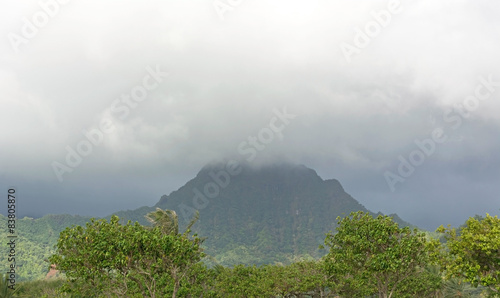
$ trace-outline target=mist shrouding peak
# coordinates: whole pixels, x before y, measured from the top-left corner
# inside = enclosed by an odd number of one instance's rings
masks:
[[[371,0],[341,1],[223,1],[231,7],[222,14],[209,3],[194,1],[126,1],[117,6],[111,1],[78,1],[2,1],[0,5],[0,62],[0,149],[0,175],[4,190],[14,184],[22,195],[18,215],[42,216],[51,212],[103,216],[120,208],[131,209],[154,204],[162,194],[176,191],[210,160],[227,157],[246,160],[255,170],[284,160],[314,169],[322,179],[338,178],[345,190],[370,209],[398,215],[430,230],[447,223],[457,226],[474,214],[497,213],[500,172],[500,99],[500,41],[494,28],[500,28],[500,1],[375,1]],[[251,170],[241,163],[243,171],[237,175],[238,168],[225,168],[234,183]]]

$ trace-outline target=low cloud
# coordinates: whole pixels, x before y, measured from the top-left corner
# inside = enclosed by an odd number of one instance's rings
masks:
[[[238,154],[238,145],[268,125],[274,110],[286,107],[296,117],[283,133],[283,139],[270,143],[255,160],[273,160],[276,156],[317,169],[323,178],[337,178],[353,196],[373,211],[394,212],[418,225],[459,224],[474,212],[497,212],[498,149],[500,91],[483,101],[456,130],[448,130],[448,138],[393,194],[382,175],[398,166],[398,155],[407,156],[415,149],[415,139],[428,138],[433,129],[446,125],[443,115],[473,93],[481,76],[500,81],[498,50],[500,45],[494,34],[500,25],[495,13],[500,8],[497,4],[473,1],[399,2],[402,8],[367,46],[346,61],[341,44],[353,41],[356,27],[362,28],[389,5],[389,1],[334,2],[321,0],[304,3],[296,1],[244,1],[220,18],[211,1],[197,3],[151,2],[69,1],[16,52],[8,37],[10,33],[21,34],[25,18],[30,20],[41,8],[37,2],[4,3],[1,10],[0,85],[2,92],[0,116],[0,175],[6,185],[16,185],[30,195],[18,213],[33,214],[65,212],[104,215],[116,210],[154,204],[160,196],[178,188],[208,162]],[[83,162],[60,183],[51,166],[54,161],[64,162],[68,146],[75,147],[84,137],[82,131],[98,127],[111,104],[143,80],[146,67],[160,65],[169,76],[123,119],[113,117],[114,131],[105,135]],[[449,210],[451,215],[431,214],[429,210]],[[481,200],[471,199],[473,190],[482,196]],[[98,203],[103,205],[97,212],[92,206]]]

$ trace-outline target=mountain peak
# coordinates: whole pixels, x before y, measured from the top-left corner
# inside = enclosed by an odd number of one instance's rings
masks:
[[[154,207],[173,210],[179,215],[179,225],[186,225],[198,211],[200,215],[199,222],[193,227],[193,231],[203,237],[207,237],[205,244],[208,254],[217,255],[220,263],[224,265],[232,265],[240,263],[251,263],[260,264],[272,262],[285,262],[294,256],[307,254],[314,257],[320,257],[324,252],[317,250],[318,246],[323,243],[325,233],[336,229],[336,218],[346,216],[355,211],[369,212],[366,208],[344,191],[339,181],[335,179],[323,180],[314,170],[303,165],[286,162],[278,162],[257,165],[253,163],[223,160],[212,162],[203,167],[194,178],[168,196],[164,195]]]

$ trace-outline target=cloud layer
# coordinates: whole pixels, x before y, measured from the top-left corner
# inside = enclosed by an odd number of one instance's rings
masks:
[[[498,213],[499,174],[500,90],[498,16],[500,5],[487,1],[358,1],[354,4],[348,1],[198,1],[194,3],[167,1],[67,1],[47,1],[4,2],[0,14],[0,87],[2,91],[0,115],[0,176],[5,188],[14,184],[26,198],[19,208],[20,214],[37,215],[62,212],[104,215],[116,210],[154,204],[162,194],[176,190],[210,160],[240,155],[238,146],[268,126],[276,108],[297,115],[283,131],[283,139],[276,138],[255,158],[255,162],[271,161],[277,157],[306,165],[317,170],[324,179],[337,178],[354,197],[373,211],[394,212],[413,223],[431,229],[440,224],[459,224],[476,213]],[[431,138],[434,129],[441,129],[446,136],[414,171],[391,191],[384,175],[387,171],[399,175],[400,156],[408,160],[412,152],[420,148],[414,142]],[[62,183],[54,172],[53,162],[67,165],[68,147],[76,151],[80,142],[87,140],[85,133],[99,128],[104,120],[113,127],[80,163],[64,174]],[[169,74],[143,99],[137,100],[149,67]],[[467,100],[488,77],[493,83],[479,91],[490,96],[483,100]]]

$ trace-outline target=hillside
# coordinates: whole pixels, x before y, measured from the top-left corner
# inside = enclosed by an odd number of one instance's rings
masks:
[[[324,180],[313,170],[301,165],[279,164],[256,168],[243,164],[241,173],[229,176],[225,163],[215,163],[205,167],[191,180],[178,190],[162,197],[155,207],[174,210],[178,213],[181,224],[186,224],[197,209],[200,213],[200,220],[193,228],[194,232],[207,239],[205,243],[207,253],[215,257],[217,262],[224,265],[233,265],[238,263],[257,264],[280,262],[287,263],[298,257],[308,257],[317,258],[325,254],[317,248],[324,240],[326,232],[334,230],[337,216],[344,216],[353,211],[369,211],[346,192],[336,179]],[[408,225],[395,214],[395,220],[402,225]],[[142,217],[133,212],[135,220]],[[140,210],[144,212],[154,208]]]
[[[16,240],[16,257],[15,255],[18,277],[18,281],[43,278],[48,271],[49,264],[44,260],[54,253],[54,246],[57,242],[60,232],[69,226],[76,225],[84,225],[91,217],[74,216],[70,215],[47,215],[41,218],[35,219],[27,217],[16,220],[16,232],[18,237]],[[0,246],[0,249],[4,252],[8,251],[7,238],[8,229],[4,228],[0,230],[0,238],[5,239]],[[7,269],[9,265],[7,252],[0,254],[0,266]],[[7,227],[7,217],[0,215],[0,226]]]
[[[124,221],[137,221],[143,224],[149,224],[144,217],[148,212],[153,211],[156,207],[175,210],[179,216],[181,232],[198,209],[200,218],[193,228],[193,232],[206,239],[204,245],[207,253],[212,257],[208,262],[213,264],[217,263],[228,266],[239,264],[289,263],[298,258],[319,258],[326,252],[318,250],[318,246],[323,243],[326,232],[334,230],[337,216],[344,216],[353,211],[369,211],[346,192],[336,179],[324,180],[313,170],[302,165],[286,164],[279,164],[256,168],[243,164],[240,173],[233,175],[227,174],[226,163],[215,163],[205,167],[192,179],[183,186],[169,195],[164,195],[155,206],[115,212]],[[48,215],[37,219],[27,218],[17,219],[18,244],[16,248],[18,272],[18,280],[42,278],[47,273],[49,264],[43,260],[53,253],[59,234],[64,228],[74,225],[84,225],[91,217],[64,215]],[[0,256],[0,265],[7,269],[6,253]],[[404,226],[409,225],[396,215],[392,215],[395,221]],[[0,215],[0,225],[6,226],[6,217]],[[0,236],[7,240],[7,229],[2,229]],[[2,246],[7,252],[6,241]]]

